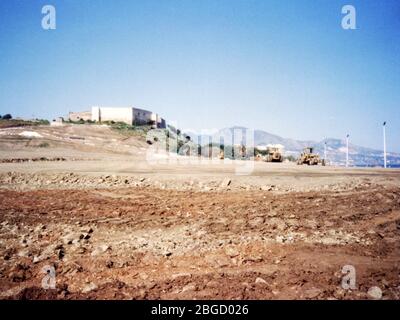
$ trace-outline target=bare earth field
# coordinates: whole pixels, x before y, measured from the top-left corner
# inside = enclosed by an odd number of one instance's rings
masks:
[[[5,299],[372,299],[374,294],[367,294],[370,288],[376,286],[382,290],[382,299],[400,299],[400,170],[394,170],[296,166],[291,164],[255,163],[248,174],[238,175],[236,170],[248,165],[249,161],[188,162],[183,156],[163,163],[147,161],[148,147],[143,138],[119,133],[107,127],[91,125],[70,125],[64,127],[0,128],[0,298]],[[353,265],[356,272],[356,288],[348,291],[341,287],[344,265]],[[55,267],[56,289],[42,289],[43,267]]]

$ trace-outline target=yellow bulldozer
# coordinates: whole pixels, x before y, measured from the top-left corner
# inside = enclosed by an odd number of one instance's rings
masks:
[[[297,161],[297,164],[300,165],[306,164],[309,165],[320,165],[325,166],[325,159],[321,159],[319,155],[315,153],[313,153],[313,148],[311,147],[307,147],[303,149],[303,151]]]
[[[265,160],[267,162],[282,162],[283,160],[283,146],[281,145],[268,145],[266,150],[267,152]]]

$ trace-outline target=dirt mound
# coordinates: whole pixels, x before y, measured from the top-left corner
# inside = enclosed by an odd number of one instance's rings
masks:
[[[89,153],[103,153],[130,154],[134,155],[143,153],[142,149],[147,146],[144,135],[135,134],[129,135],[124,132],[120,132],[105,125],[89,125],[83,124],[79,125],[68,124],[58,127],[40,125],[6,128],[0,129],[0,150],[7,151],[22,151],[35,152],[39,151],[45,155],[51,154],[54,149],[60,149],[67,153],[66,149]]]

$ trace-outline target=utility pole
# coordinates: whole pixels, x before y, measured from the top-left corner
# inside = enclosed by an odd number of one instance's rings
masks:
[[[384,168],[387,168],[387,164],[386,147],[386,134],[385,129],[386,125],[386,121],[384,121],[383,124],[383,140],[384,156]]]
[[[326,164],[327,161],[327,143],[325,140],[324,145],[324,158]]]
[[[346,167],[348,167],[349,163],[349,134],[347,134],[346,137]]]

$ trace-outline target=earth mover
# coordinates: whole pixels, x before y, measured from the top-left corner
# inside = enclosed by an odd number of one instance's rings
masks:
[[[311,165],[321,165],[325,166],[325,159],[321,159],[319,155],[315,153],[313,153],[313,148],[311,147],[307,147],[305,148],[304,148],[302,153],[297,161],[297,164],[300,165],[304,164]]]
[[[271,145],[267,147],[267,151],[266,160],[268,162],[282,162],[283,160],[282,147],[280,146]]]

